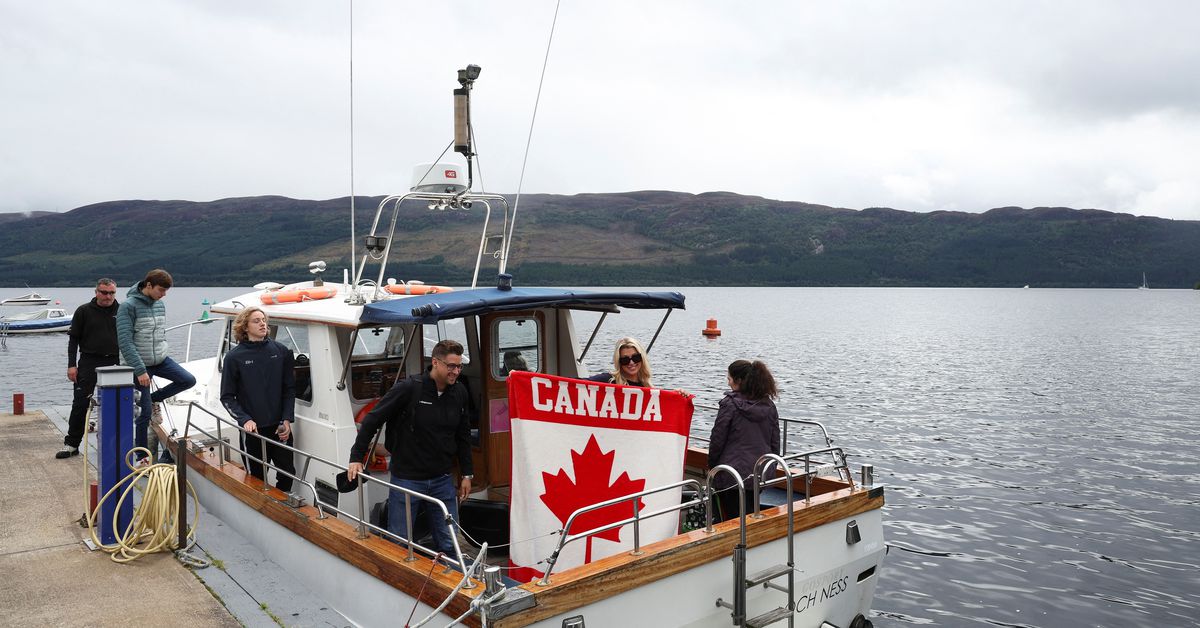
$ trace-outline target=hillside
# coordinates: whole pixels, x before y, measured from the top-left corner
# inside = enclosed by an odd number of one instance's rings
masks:
[[[1200,277],[1200,221],[1176,221],[1095,210],[998,208],[979,214],[956,212],[915,213],[884,208],[852,210],[727,193],[692,194],[658,191],[611,194],[525,195],[521,200],[510,269],[522,285],[1030,286],[1047,287],[1133,287],[1145,271],[1154,287],[1190,288]],[[212,201],[114,201],[85,206],[60,214],[5,214],[0,236],[0,282],[4,285],[84,285],[103,273],[126,284],[154,266],[168,268],[182,285],[247,285],[266,280],[291,281],[306,277],[307,262],[323,258],[336,276],[349,257],[349,198],[315,201],[270,196]],[[456,285],[468,284],[484,214],[480,207],[467,211],[433,211],[415,203],[400,212],[401,235],[394,244],[390,276]],[[357,198],[359,243],[367,231],[381,198]],[[492,231],[498,231],[502,217],[497,209],[492,218]]]

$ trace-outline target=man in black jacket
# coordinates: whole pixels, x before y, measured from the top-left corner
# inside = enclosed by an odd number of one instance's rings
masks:
[[[119,352],[116,332],[115,317],[119,306],[116,301],[116,285],[112,279],[102,278],[97,283],[94,298],[76,309],[73,316],[68,338],[68,360],[67,377],[74,385],[74,396],[63,448],[55,454],[57,459],[64,459],[78,454],[83,437],[91,398],[96,384],[96,368],[115,365],[119,362]]]
[[[264,465],[258,460],[266,460],[278,470],[295,475],[293,452],[275,443],[287,443],[290,437],[295,405],[294,357],[291,350],[268,337],[269,328],[265,311],[252,305],[242,310],[234,320],[233,333],[239,344],[226,354],[222,369],[221,402],[229,413],[247,433],[242,436],[242,449],[255,458],[243,457],[250,475],[265,481]],[[276,471],[276,487],[285,492],[290,492],[294,478]],[[262,448],[266,440],[265,454]]]
[[[433,365],[427,374],[396,383],[364,419],[350,454],[347,477],[351,482],[363,469],[363,462],[375,434],[386,421],[391,452],[391,484],[441,500],[452,518],[458,520],[458,502],[469,494],[473,477],[468,413],[469,395],[464,385],[457,381],[463,367],[463,346],[452,339],[437,342],[431,353]],[[436,550],[450,555],[454,553],[453,537],[439,509],[417,498],[410,498],[414,518],[422,509],[434,536]],[[388,504],[388,530],[403,538],[408,538],[404,492],[391,490]],[[452,476],[456,460],[461,477],[457,484]]]

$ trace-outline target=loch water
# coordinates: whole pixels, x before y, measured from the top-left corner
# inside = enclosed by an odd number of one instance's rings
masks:
[[[874,464],[876,483],[886,484],[885,533],[889,551],[880,574],[872,611],[875,626],[1200,626],[1200,352],[1200,291],[1130,290],[783,288],[683,288],[688,309],[671,314],[650,354],[655,386],[689,390],[704,406],[714,406],[724,390],[726,364],[737,358],[765,359],[779,382],[781,416],[821,421],[851,455],[851,465]],[[8,337],[0,354],[0,407],[7,411],[13,392],[23,392],[29,409],[70,403],[70,388],[65,376],[65,334]],[[607,318],[583,364],[592,372],[605,368],[615,338],[629,334],[647,343],[663,319],[660,313],[628,311]],[[245,292],[244,288],[176,288],[166,299],[171,324],[197,319],[203,304]],[[192,357],[212,356],[219,325],[193,326]],[[88,288],[38,289],[71,309],[93,296]],[[577,316],[577,340],[585,344],[598,317]],[[187,329],[178,329],[169,336],[177,360],[184,353]],[[699,334],[708,318],[716,318],[723,335],[710,341]],[[700,409],[696,432],[705,433],[713,412]],[[24,289],[0,289],[0,299],[28,292]],[[797,434],[796,447],[821,445]],[[0,314],[30,309],[5,307]]]

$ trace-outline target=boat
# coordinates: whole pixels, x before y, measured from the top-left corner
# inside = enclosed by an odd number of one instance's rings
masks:
[[[581,366],[608,315],[631,309],[661,312],[664,322],[687,302],[679,292],[597,291],[520,286],[507,271],[515,212],[504,196],[472,191],[470,125],[461,118],[470,106],[456,106],[456,129],[465,129],[466,179],[460,164],[419,165],[410,191],[384,198],[360,253],[338,283],[322,278],[325,262],[310,263],[313,279],[281,285],[263,281],[254,291],[211,305],[212,317],[226,326],[215,357],[184,363],[200,383],[166,403],[163,424],[153,427],[184,467],[203,506],[264,551],[271,560],[357,626],[394,626],[402,613],[431,618],[432,625],[574,627],[593,626],[786,626],[866,628],[885,549],[882,525],[883,487],[875,485],[871,466],[853,471],[821,423],[783,418],[783,450],[763,456],[747,485],[754,489],[742,513],[717,524],[712,517],[714,477],[733,469],[708,465],[707,433],[684,434],[673,481],[598,497],[575,487],[562,526],[538,539],[513,537],[514,468],[528,459],[514,454],[515,433],[506,422],[514,378],[556,378],[585,387]],[[368,465],[367,481],[340,494],[337,482],[357,433],[356,419],[395,383],[430,366],[431,346],[440,338],[457,339],[467,348],[461,375],[478,410],[470,432],[474,473],[471,498],[463,502],[453,557],[429,550],[419,538],[401,539],[386,531],[382,512],[389,490],[387,465]],[[249,303],[268,313],[272,336],[295,353],[294,491],[288,494],[244,472],[237,424],[220,404],[220,361],[228,349],[232,320]],[[483,225],[471,285],[407,295],[388,277],[391,243],[401,241],[402,211],[481,211]],[[571,550],[615,532],[620,543],[609,543],[607,554],[573,566],[560,563]],[[526,547],[542,548],[533,579],[516,578],[515,555]],[[631,516],[589,527],[584,515],[617,504],[633,504]],[[585,343],[574,325],[578,314],[601,315]],[[467,98],[479,67],[470,66],[458,74]],[[304,294],[318,289],[323,298],[275,300],[269,293]],[[669,523],[667,534],[651,539],[645,530],[663,520]],[[520,353],[526,373],[512,374],[511,353]],[[436,499],[411,492],[409,498],[444,510]],[[662,508],[638,507],[666,494]],[[495,270],[495,281],[479,286],[479,276]],[[717,409],[696,406],[711,418]]]
[[[1141,290],[1148,290],[1149,286],[1147,282],[1146,275],[1147,274],[1143,273],[1143,281],[1140,287],[1138,288]]]
[[[0,305],[17,306],[45,305],[49,304],[50,298],[41,295],[35,291],[28,294],[17,297],[10,298],[0,301]]]
[[[0,334],[18,334],[41,333],[68,332],[71,325],[72,318],[65,310],[53,308],[22,314],[0,316]]]

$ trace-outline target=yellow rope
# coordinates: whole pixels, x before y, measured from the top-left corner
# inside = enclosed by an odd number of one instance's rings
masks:
[[[196,559],[182,553],[193,544],[199,521],[198,497],[189,481],[187,489],[195,506],[196,519],[187,533],[188,545],[183,548],[178,547],[178,532],[179,490],[175,466],[170,464],[155,464],[136,468],[131,458],[138,451],[151,455],[146,448],[135,448],[128,452],[124,462],[133,472],[107,491],[98,501],[95,509],[87,513],[87,525],[94,544],[111,555],[112,560],[119,563],[128,563],[144,555],[165,551],[177,551],[181,560],[195,564]],[[145,479],[141,501],[135,508],[129,523],[124,531],[118,530],[116,516],[111,523],[117,543],[105,546],[100,540],[95,527],[95,521],[102,505],[120,491],[113,513],[119,513],[126,499],[132,499],[132,494],[141,479]],[[83,461],[85,502],[89,499],[88,480],[88,448],[85,440]]]

